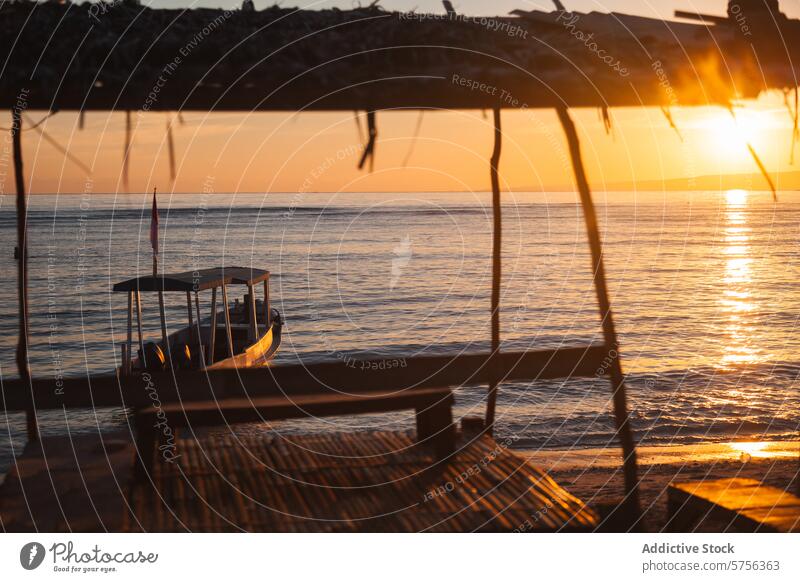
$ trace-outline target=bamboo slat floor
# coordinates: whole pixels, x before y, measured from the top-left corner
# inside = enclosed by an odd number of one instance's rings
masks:
[[[157,458],[149,479],[138,482],[131,493],[131,513],[123,526],[126,531],[267,531],[271,532],[336,531],[434,531],[438,532],[592,530],[597,525],[597,515],[542,472],[488,436],[475,437],[471,442],[462,438],[454,456],[439,462],[431,448],[415,445],[413,432],[363,432],[298,435],[294,436],[215,434],[180,440],[180,457],[171,464]]]
[[[541,471],[491,437],[460,437],[455,455],[440,461],[432,447],[416,444],[414,431],[310,434],[286,436],[257,432],[248,434],[208,432],[176,441],[179,457],[172,463],[163,462],[156,448],[152,473],[144,476],[134,473],[136,450],[130,433],[90,434],[50,437],[28,444],[0,487],[0,530],[21,532],[176,531],[264,531],[273,532],[380,531],[397,532],[430,531],[440,532],[594,530],[598,520],[596,514]]]

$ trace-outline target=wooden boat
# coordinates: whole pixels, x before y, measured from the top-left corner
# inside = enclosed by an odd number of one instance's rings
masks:
[[[195,271],[139,277],[114,284],[113,292],[128,292],[127,341],[122,344],[122,363],[119,372],[127,376],[136,370],[245,368],[266,365],[280,347],[282,322],[279,311],[270,307],[269,283],[270,273],[264,270],[240,267],[219,267]],[[142,292],[158,293],[162,338],[160,342],[145,341],[142,332]],[[188,325],[168,334],[164,303],[164,293],[184,293],[186,298]],[[231,285],[242,285],[248,288],[243,300],[230,306],[227,289]],[[211,290],[211,314],[204,320],[201,315],[199,293]],[[133,331],[134,309],[138,334],[138,356],[133,358]],[[255,286],[263,282],[263,299],[255,299]],[[217,308],[217,293],[221,289],[222,309]]]

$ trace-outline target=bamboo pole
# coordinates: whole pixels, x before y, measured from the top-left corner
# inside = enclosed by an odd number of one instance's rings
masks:
[[[28,276],[27,267],[28,262],[27,241],[27,203],[23,167],[21,138],[22,124],[21,115],[25,103],[21,103],[22,95],[12,109],[12,137],[16,192],[18,264],[19,337],[16,353],[16,362],[20,378],[26,386],[31,387],[31,377],[28,352],[29,344]],[[28,441],[35,441],[39,439],[38,423],[36,415],[35,404],[31,393],[28,407],[26,411],[26,422]]]
[[[500,329],[499,313],[501,270],[502,228],[502,220],[498,169],[502,146],[502,134],[500,109],[493,109],[494,127],[494,146],[490,162],[490,172],[492,191],[493,219],[492,289],[491,298],[491,351],[489,363],[489,376],[490,380],[485,423],[488,434],[493,434],[496,410],[496,403],[499,380],[497,370],[497,363],[500,347]]]
[[[591,252],[595,287],[602,323],[605,345],[612,357],[609,373],[611,379],[616,427],[623,451],[623,463],[626,497],[623,504],[627,510],[631,525],[635,527],[640,516],[639,487],[636,451],[627,408],[626,390],[619,355],[619,345],[615,328],[606,279],[603,257],[602,245],[596,213],[582,160],[579,138],[574,124],[566,107],[558,107],[557,112],[568,142],[575,177],[580,195]]]

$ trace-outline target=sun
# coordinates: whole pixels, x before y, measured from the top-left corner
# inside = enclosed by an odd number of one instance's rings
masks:
[[[747,145],[753,143],[758,137],[765,126],[763,116],[760,112],[747,110],[737,110],[735,118],[728,113],[719,113],[708,118],[702,125],[702,129],[708,136],[714,150],[719,154],[727,156],[732,154],[739,155],[747,155]]]
[[[737,189],[733,189],[725,192],[725,200],[728,206],[742,206],[747,204],[748,194],[747,190]]]

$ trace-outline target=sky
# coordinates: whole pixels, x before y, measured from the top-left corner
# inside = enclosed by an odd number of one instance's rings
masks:
[[[137,116],[128,192],[145,192],[158,185],[160,191],[197,192],[479,191],[489,189],[488,159],[492,148],[492,122],[479,112],[387,112],[378,114],[379,138],[374,173],[356,170],[362,142],[352,113],[183,114],[185,123],[174,130],[179,175],[173,184],[170,178],[165,129],[169,114],[153,113]],[[581,134],[587,171],[595,189],[624,189],[694,176],[725,174],[749,175],[757,171],[743,139],[751,141],[773,174],[800,171],[790,164],[791,124],[780,96],[768,95],[740,110],[738,126],[722,108],[680,108],[672,111],[681,133],[680,138],[657,109],[612,109],[612,134],[607,134],[596,110],[580,110],[573,113]],[[25,134],[24,156],[31,193],[125,192],[121,172],[124,132],[124,114],[89,113],[83,131],[77,131],[77,114],[62,112],[46,121],[45,130],[92,170],[90,176],[32,131]],[[500,170],[504,190],[571,190],[572,180],[562,132],[552,111],[503,112],[504,147]],[[724,15],[725,0],[665,1],[658,2],[563,0],[568,9],[578,11],[615,11],[667,18],[677,9]],[[460,13],[503,15],[516,8],[552,10],[552,2],[458,0],[453,3]],[[223,0],[157,0],[146,3],[154,7],[235,7],[240,3]],[[385,9],[444,12],[440,1],[383,0]],[[357,3],[350,0],[313,3],[295,0],[284,5],[349,8]],[[800,18],[800,1],[782,2],[784,12]],[[742,187],[758,189],[765,186],[750,178]],[[9,126],[7,114],[1,114],[0,125]],[[257,10],[272,3],[255,0]],[[31,112],[31,118],[40,119],[42,112]]]

